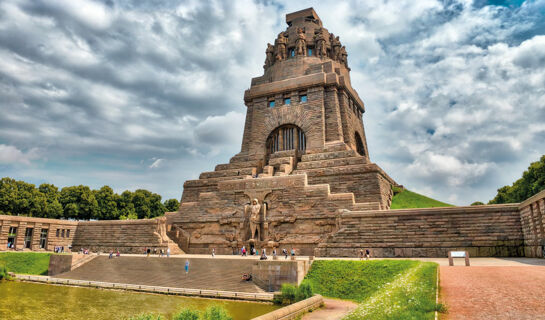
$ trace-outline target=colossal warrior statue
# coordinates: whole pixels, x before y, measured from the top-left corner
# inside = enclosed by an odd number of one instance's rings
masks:
[[[340,53],[341,49],[341,45],[338,35],[336,38],[333,33],[332,33],[330,38],[332,50],[331,53],[331,58],[336,61],[340,61],[341,56]]]
[[[281,61],[286,59],[287,57],[287,50],[286,46],[288,39],[285,37],[284,32],[280,32],[275,42],[276,50],[277,54],[276,55],[276,60]]]
[[[318,57],[323,58],[327,57],[327,49],[326,40],[323,33],[324,28],[317,28],[315,32],[314,39],[316,46],[316,53]]]
[[[264,66],[264,68],[267,68],[271,66],[274,62],[274,53],[275,49],[274,46],[269,43],[267,45],[266,54],[266,58]]]
[[[254,240],[257,234],[257,240],[261,240],[261,235],[260,231],[261,223],[261,219],[260,215],[262,206],[260,205],[258,200],[254,198],[252,201],[251,205],[245,206],[245,212],[248,217],[249,213],[250,235],[250,239]]]
[[[380,210],[390,209],[394,181],[377,165],[370,160],[363,121],[365,106],[355,89],[351,87],[350,71],[347,67],[347,54],[339,39],[327,30],[314,10],[310,8],[285,15],[287,28],[279,33],[274,44],[267,45],[263,74],[251,79],[250,88],[244,92],[244,101],[247,109],[240,152],[232,157],[227,163],[219,164],[211,171],[201,173],[198,179],[185,181],[179,212],[167,214],[167,233],[186,253],[209,253],[212,247],[219,254],[231,254],[241,247],[295,247],[301,255],[320,255],[330,242],[337,240],[336,235],[342,229],[343,213],[349,211]],[[347,254],[352,254],[352,248],[346,247]]]
[[[306,47],[307,49],[306,42],[305,29],[303,28],[298,28],[297,31],[297,36],[295,46],[295,54],[299,56],[304,55],[302,56],[306,55]]]

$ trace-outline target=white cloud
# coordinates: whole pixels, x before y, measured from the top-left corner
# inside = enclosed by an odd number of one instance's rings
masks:
[[[158,158],[160,159],[156,159],[149,167],[151,169],[158,168],[163,164],[164,160],[165,159]]]
[[[17,147],[10,145],[0,144],[0,164],[21,164],[30,165],[32,160],[39,158],[39,154],[38,149],[32,148],[26,152],[21,151]]]

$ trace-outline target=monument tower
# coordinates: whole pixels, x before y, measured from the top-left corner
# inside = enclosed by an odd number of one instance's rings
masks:
[[[243,94],[247,110],[241,151],[226,164],[218,164],[214,171],[202,173],[198,180],[186,180],[179,212],[167,216],[169,235],[188,253],[208,253],[211,247],[217,252],[230,253],[244,245],[248,247],[297,247],[302,254],[313,254],[316,246],[336,230],[336,220],[341,209],[356,210],[389,209],[392,196],[391,186],[395,182],[375,164],[370,161],[362,118],[365,111],[364,103],[351,86],[347,52],[339,38],[322,26],[322,22],[314,10],[310,8],[285,15],[288,28],[279,33],[273,44],[267,44],[263,75],[252,79],[250,88]]]

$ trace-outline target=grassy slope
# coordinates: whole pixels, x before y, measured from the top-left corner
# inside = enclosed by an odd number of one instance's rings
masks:
[[[452,205],[435,200],[419,194],[408,190],[404,190],[394,196],[392,200],[391,209],[417,208],[442,207],[448,207]]]
[[[24,274],[41,275],[47,275],[50,257],[51,253],[22,252],[4,252],[0,254],[0,265],[6,265],[9,272]]]
[[[346,319],[352,320],[359,319],[433,319],[436,306],[435,301],[437,264],[408,260],[383,260],[361,261],[331,260],[316,260],[313,264],[304,281],[310,282],[313,287],[314,292],[324,296],[352,300],[359,302],[359,306]]]
[[[383,260],[361,261],[331,260],[318,260],[313,262],[312,266],[304,281],[310,282],[314,292],[330,297],[352,300],[359,302],[364,300],[376,292],[383,285],[391,281],[399,274],[417,265],[418,261],[402,260]]]

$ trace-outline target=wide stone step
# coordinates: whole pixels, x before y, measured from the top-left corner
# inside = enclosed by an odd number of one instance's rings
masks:
[[[247,168],[259,167],[259,161],[254,160],[252,161],[242,161],[224,164],[220,164],[216,165],[215,170],[215,171],[224,170],[238,169]]]
[[[218,178],[223,177],[227,177],[244,176],[256,174],[256,170],[258,170],[254,167],[249,167],[251,168],[246,168],[234,169],[224,170],[205,172],[201,173],[199,178],[202,179]]]
[[[143,257],[123,256],[111,259],[106,256],[100,256],[72,271],[58,275],[59,278],[109,282],[156,286],[187,288],[247,292],[264,292],[258,287],[251,281],[241,281],[242,273],[251,273],[255,260],[210,258],[157,257],[159,256]],[[190,261],[189,272],[185,274],[184,267],[186,259]]]
[[[353,150],[342,150],[344,151],[339,151],[329,152],[310,154],[306,154],[301,157],[301,161],[303,162],[312,161],[325,160],[339,158],[343,158],[354,157],[358,156],[357,152]]]
[[[297,170],[302,170],[319,168],[330,167],[345,166],[349,165],[364,164],[368,163],[367,158],[359,156],[354,157],[343,158],[333,159],[321,160],[302,162],[297,163]]]

